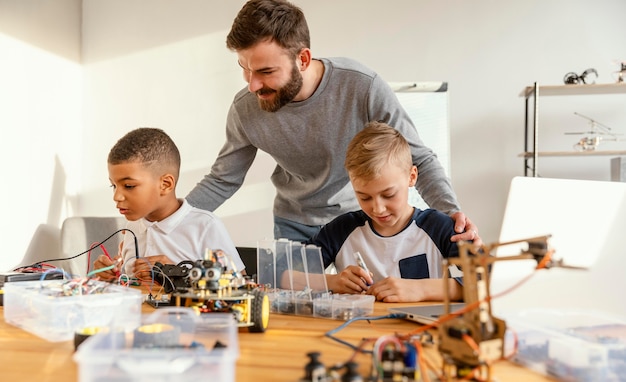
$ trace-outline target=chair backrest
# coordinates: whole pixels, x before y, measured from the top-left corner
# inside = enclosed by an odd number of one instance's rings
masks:
[[[40,224],[35,231],[23,258],[19,263],[11,268],[12,269],[29,266],[30,265],[41,262],[46,262],[46,260],[55,259],[60,257],[60,230],[58,226],[47,224]]]
[[[79,275],[84,276],[89,271],[93,270],[93,264],[99,255],[103,254],[105,249],[111,258],[118,254],[119,245],[123,238],[123,234],[118,231],[126,227],[126,219],[122,217],[84,217],[78,216],[65,219],[61,228],[61,248],[62,256],[66,258],[77,256],[76,258],[64,261],[62,265],[65,270],[73,275]],[[92,246],[93,250],[89,251]]]

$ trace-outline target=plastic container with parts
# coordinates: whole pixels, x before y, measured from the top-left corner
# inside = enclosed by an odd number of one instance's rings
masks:
[[[141,325],[134,330],[121,333],[112,331],[95,334],[82,343],[73,357],[79,366],[79,382],[105,381],[129,381],[148,380],[152,382],[204,380],[210,375],[211,380],[229,382],[235,381],[235,363],[239,356],[238,328],[232,314],[220,313],[201,315],[191,308],[167,307],[143,316]]]
[[[507,337],[507,355],[514,352],[513,361],[546,375],[554,376],[560,379],[570,381],[624,381],[626,366],[626,320],[621,317],[615,317],[599,311],[541,309],[537,308],[524,310],[514,314],[505,314],[508,328]],[[513,344],[517,345],[515,349],[511,349]]]
[[[114,327],[124,329],[132,329],[138,326],[140,321],[142,298],[140,290],[116,285],[91,279],[77,279],[75,280],[57,280],[27,281],[8,283],[4,286],[4,317],[6,322],[19,327],[51,342],[73,340],[76,332],[91,327]]]

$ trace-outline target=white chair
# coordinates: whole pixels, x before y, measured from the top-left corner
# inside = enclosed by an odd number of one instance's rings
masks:
[[[106,250],[111,258],[118,254],[119,244],[123,239],[123,234],[119,230],[125,228],[127,220],[123,217],[84,217],[78,216],[66,218],[63,223],[61,229],[61,257],[66,258],[77,256],[70,260],[61,261],[54,265],[61,267],[67,272],[73,275],[80,276],[85,276],[87,272],[93,270],[93,264],[98,257]],[[93,247],[90,254],[88,250]]]

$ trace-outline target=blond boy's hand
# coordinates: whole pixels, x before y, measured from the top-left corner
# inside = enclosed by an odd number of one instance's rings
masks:
[[[410,302],[433,301],[442,301],[445,299],[443,279],[407,279],[392,277],[388,277],[375,283],[367,290],[367,294],[375,296],[377,301],[388,302]],[[463,290],[459,283],[453,279],[447,279],[449,299],[452,301],[457,301],[462,300],[463,294]]]
[[[376,298],[377,301],[390,302],[416,302],[424,300],[423,292],[422,288],[413,288],[410,286],[418,280],[405,279],[393,277],[388,277],[371,286],[367,291],[367,294],[372,295]]]
[[[373,282],[372,276],[363,269],[355,265],[350,265],[337,274],[335,275],[327,275],[328,288],[334,293],[357,294],[365,292]]]

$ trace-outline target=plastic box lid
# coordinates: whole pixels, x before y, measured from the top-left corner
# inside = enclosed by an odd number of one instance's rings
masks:
[[[192,308],[159,308],[154,314],[142,316],[142,324],[133,331],[113,331],[95,334],[82,343],[73,357],[79,366],[79,380],[83,382],[98,381],[135,381],[139,380],[160,381],[205,380],[210,377],[211,380],[228,382],[235,380],[235,362],[239,355],[238,332],[235,320],[231,314],[225,313],[197,314]]]
[[[77,285],[84,281],[76,280],[44,280],[36,281],[10,282],[4,285],[4,317],[6,322],[19,327],[51,342],[72,340],[76,331],[86,327],[107,326],[115,325],[121,328],[131,329],[137,327],[140,322],[142,298],[140,290],[116,285],[101,281],[89,280],[89,284]],[[63,293],[78,293],[73,295],[67,295]]]
[[[517,350],[513,358],[514,361],[541,373],[570,381],[623,381],[626,364],[626,320],[597,311],[534,309],[528,309],[515,314],[505,315],[508,328],[507,343],[514,343],[513,339],[517,336]]]

